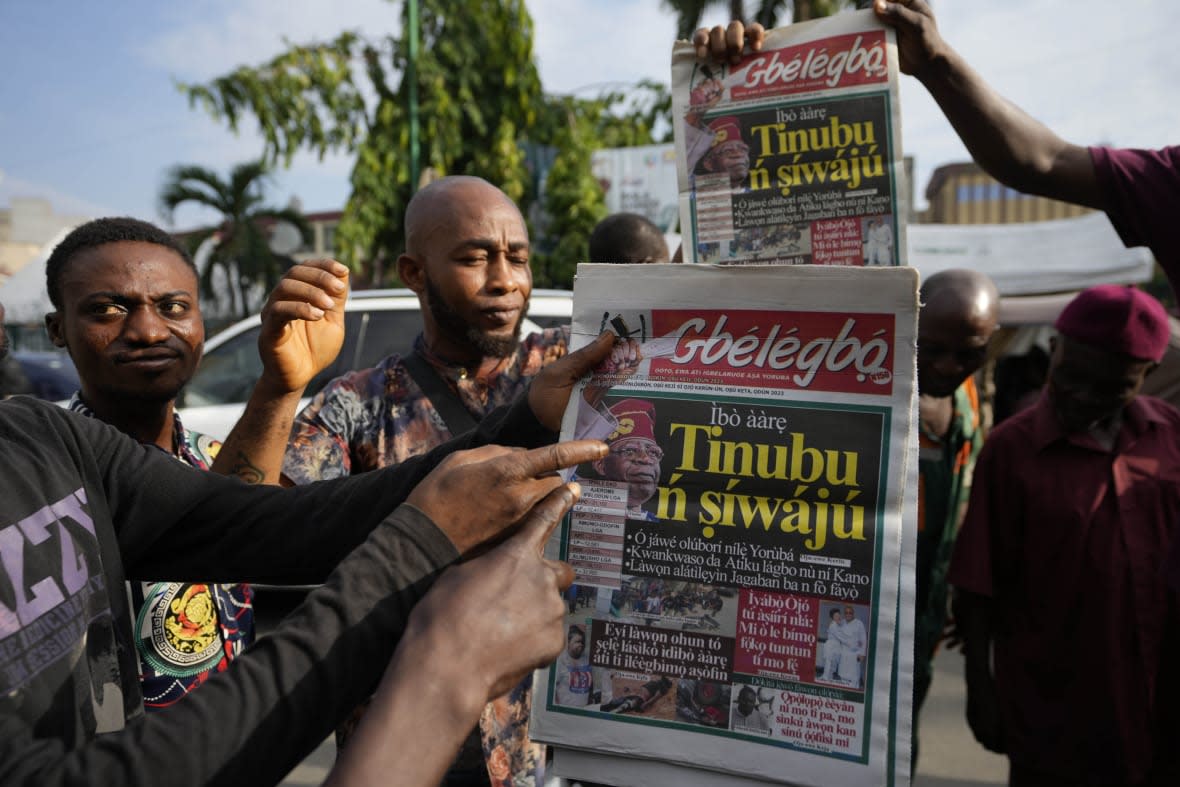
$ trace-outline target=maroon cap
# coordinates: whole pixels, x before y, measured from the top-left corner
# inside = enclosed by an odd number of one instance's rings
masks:
[[[1068,304],[1056,320],[1055,327],[1063,336],[1106,350],[1145,360],[1159,361],[1165,352],[1169,339],[1169,326],[1165,309],[1154,297],[1132,286],[1101,285],[1083,291]]]
[[[639,399],[624,399],[608,408],[617,421],[616,429],[607,438],[607,442],[612,444],[634,439],[642,439],[655,442],[655,408],[651,402]]]

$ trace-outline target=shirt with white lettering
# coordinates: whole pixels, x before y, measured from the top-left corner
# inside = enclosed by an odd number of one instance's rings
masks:
[[[251,587],[247,584],[228,584],[154,581],[126,583],[134,615],[135,642],[145,709],[158,710],[170,706],[204,683],[211,673],[221,671],[254,640],[255,633]],[[184,427],[178,414],[174,414],[174,457],[188,466],[208,471],[220,450],[220,442]],[[68,409],[83,415],[96,417],[76,392],[68,404]]]

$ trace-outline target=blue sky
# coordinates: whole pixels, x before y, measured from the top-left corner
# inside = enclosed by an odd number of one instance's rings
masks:
[[[125,0],[109,3],[55,0],[0,0],[0,206],[14,196],[47,196],[58,212],[91,215],[130,214],[162,223],[154,198],[169,165],[194,162],[226,172],[232,164],[257,156],[262,147],[249,119],[240,138],[189,105],[173,84],[206,80],[242,64],[257,64],[279,52],[285,39],[300,43],[331,36],[348,27],[375,34],[397,29],[398,6],[382,0],[193,0],[180,4]],[[1024,0],[1020,3],[945,1],[934,4],[942,33],[1000,91],[1073,142],[1157,146],[1176,142],[1180,123],[1180,54],[1173,40],[1180,14],[1173,0],[1070,0]],[[535,46],[545,88],[551,92],[570,92],[589,83],[666,78],[675,19],[655,0],[531,0],[536,29]],[[917,159],[916,192],[920,195],[934,166],[966,159],[965,151],[933,102],[913,79],[902,78],[903,147]],[[348,157],[299,155],[290,170],[278,172],[270,197],[278,204],[297,194],[306,210],[337,210],[348,196]],[[186,229],[210,217],[194,209],[181,209],[173,226]],[[721,5],[706,20],[723,22]]]

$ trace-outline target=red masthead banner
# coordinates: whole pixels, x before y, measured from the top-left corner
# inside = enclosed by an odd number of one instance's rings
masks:
[[[874,84],[884,84],[889,81],[885,31],[867,31],[862,33],[834,36],[800,45],[780,48],[747,59],[741,66],[745,71],[743,82],[730,88],[732,99],[736,101]]]
[[[894,315],[886,313],[720,310],[657,310],[652,310],[653,333],[657,336],[677,336],[676,352],[671,356],[653,359],[649,375],[654,380],[791,389],[890,396],[892,392]]]

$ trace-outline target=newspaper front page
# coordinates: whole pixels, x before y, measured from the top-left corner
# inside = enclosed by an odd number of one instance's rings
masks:
[[[908,267],[861,271],[815,266],[581,266],[574,283],[573,345],[582,346],[608,326],[625,337],[606,366],[580,385],[565,416],[562,437],[599,437],[612,447],[608,458],[576,469],[584,495],[554,535],[549,551],[573,564],[578,576],[567,600],[567,650],[536,681],[531,737],[576,751],[572,775],[590,779],[608,772],[620,783],[695,784],[675,769],[697,769],[697,775],[720,771],[753,781],[814,785],[892,785],[896,719],[890,715],[892,684],[892,665],[899,622],[902,649],[913,646],[908,625],[896,618],[906,486],[916,486],[916,465],[912,462],[917,275]]]
[[[674,131],[678,165],[679,198],[685,261],[722,264],[763,262],[899,266],[905,243],[905,179],[900,138],[895,33],[865,9],[769,31],[762,52],[745,55],[737,65],[698,62],[691,42],[678,42],[673,51],[672,74]]]

